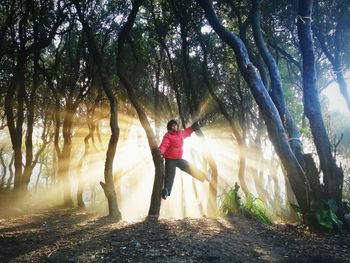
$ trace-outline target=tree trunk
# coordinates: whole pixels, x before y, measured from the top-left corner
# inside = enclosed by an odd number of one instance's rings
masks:
[[[7,169],[3,156],[3,149],[1,149],[0,152],[0,160],[3,170],[0,182],[0,191],[4,189],[5,187],[5,181],[7,170]]]
[[[238,177],[241,188],[246,198],[249,194],[248,186],[247,188],[245,177],[246,165],[246,154],[247,148],[245,144],[245,143],[240,142],[239,144],[238,142],[239,150],[239,164]]]
[[[300,217],[299,215],[298,217],[298,210],[296,209],[297,205],[297,203],[295,195],[287,176],[285,176],[285,181],[286,197],[286,201],[288,205],[289,209],[288,220],[292,221],[293,222],[298,222]],[[285,173],[285,170],[283,170],[283,173]]]
[[[9,177],[7,181],[7,185],[6,187],[8,191],[11,191],[11,188],[12,180],[14,176],[14,175],[12,167],[14,163],[14,155],[12,155],[11,159],[8,166],[10,176]]]
[[[77,169],[78,184],[77,195],[77,205],[79,209],[81,209],[85,207],[84,200],[83,202],[83,197],[84,187],[82,170],[83,164],[86,158],[89,146],[87,141],[86,143],[84,138],[84,140],[85,149],[83,155],[79,161]]]
[[[247,33],[248,25],[251,24],[251,15],[249,15],[242,24],[239,21],[239,35],[241,39],[247,48],[248,53],[249,57],[253,64],[258,70],[262,79],[263,82],[266,88],[269,90],[270,85],[267,72],[264,66],[263,67],[263,62],[260,56],[257,55],[249,49],[249,46],[247,38]],[[237,14],[239,18],[238,21],[242,20],[241,19],[240,17],[242,16],[239,11],[240,10],[236,9],[238,14]]]
[[[158,217],[159,215],[161,199],[161,192],[163,180],[164,172],[164,167],[161,155],[159,151],[154,133],[143,109],[135,94],[134,88],[129,80],[127,79],[123,70],[124,52],[124,46],[127,39],[130,31],[134,23],[139,8],[142,4],[143,0],[137,0],[133,3],[133,7],[128,17],[127,21],[120,32],[118,36],[117,68],[118,76],[122,84],[126,90],[129,98],[132,104],[135,108],[142,126],[145,130],[151,152],[155,168],[155,177],[154,181],[150,207],[149,210],[148,215]]]
[[[71,189],[69,181],[69,169],[71,154],[71,133],[74,110],[73,112],[68,105],[64,117],[62,131],[64,140],[62,150],[60,150],[59,141],[60,127],[61,123],[60,116],[60,106],[59,99],[60,98],[56,97],[55,120],[55,130],[54,141],[55,149],[57,157],[57,176],[60,184],[63,189],[63,196],[64,206],[70,207],[74,205],[71,196]]]
[[[217,17],[209,0],[197,0],[197,1],[205,11],[206,18],[220,38],[232,48],[235,53],[239,68],[252,93],[254,98],[258,105],[266,124],[270,139],[286,170],[294,192],[297,194],[297,199],[302,211],[306,214],[308,210],[308,200],[305,183],[305,175],[297,160],[292,152],[287,140],[285,131],[278,112],[269,95],[263,83],[258,74],[256,69],[249,60],[246,48],[240,38],[222,26]]]
[[[186,95],[187,102],[188,108],[189,106],[191,116],[194,117],[196,112],[196,106],[199,105],[198,98],[193,88],[192,81],[191,70],[190,72],[189,56],[188,51],[189,53],[189,46],[187,38],[188,38],[187,27],[187,26],[183,20],[183,19],[178,17],[179,23],[180,21],[181,41],[181,51],[182,63],[181,70],[184,90]]]
[[[118,112],[117,101],[114,95],[106,73],[104,70],[103,59],[99,49],[92,31],[87,21],[85,21],[78,1],[74,1],[80,20],[83,25],[85,33],[87,37],[87,41],[89,50],[92,54],[97,67],[101,82],[102,86],[108,98],[110,105],[110,122],[111,134],[106,155],[105,167],[104,172],[104,176],[105,182],[100,182],[105,194],[108,201],[109,216],[121,221],[122,217],[117,204],[117,199],[113,177],[113,163],[114,159],[120,131],[118,124]]]
[[[24,71],[25,57],[23,53],[23,56],[18,62],[14,75],[12,79],[7,93],[5,99],[5,110],[6,118],[11,139],[12,145],[14,152],[14,164],[15,170],[14,191],[17,197],[20,193],[23,180],[22,161],[22,139],[23,133],[24,111],[24,99],[25,95],[24,78]],[[17,98],[17,120],[15,120],[13,109],[13,102],[16,91],[18,91]]]
[[[62,179],[63,177],[63,154],[60,148],[59,143],[60,128],[61,124],[60,113],[61,113],[60,109],[60,105],[58,96],[56,96],[55,99],[55,112],[54,110],[55,117],[54,115],[55,121],[54,141],[54,146],[57,159],[56,158],[57,172],[57,182],[59,185],[59,187],[63,187],[64,183]]]
[[[25,143],[26,148],[25,163],[23,174],[23,191],[27,192],[30,180],[34,166],[33,165],[33,139],[34,119],[35,99],[36,91],[39,85],[38,72],[39,50],[35,50],[34,55],[34,66],[33,81],[30,95],[29,100],[27,107],[27,127]],[[35,37],[34,42],[36,44],[37,34],[36,30],[34,30]]]
[[[298,161],[302,168],[304,167],[303,152],[303,148],[300,139],[301,135],[297,126],[289,111],[285,101],[282,87],[282,83],[280,75],[277,64],[274,58],[267,47],[265,43],[264,39],[262,35],[260,22],[261,18],[260,11],[260,6],[261,0],[252,0],[252,17],[251,15],[253,33],[255,42],[264,61],[268,69],[271,82],[271,93],[270,91],[271,98],[275,105],[278,111],[284,127],[287,132],[288,137],[290,146]]]
[[[154,89],[155,97],[155,101],[154,105],[155,113],[159,113],[160,98],[159,93],[160,95],[159,88],[160,79],[161,67],[161,61],[162,57],[160,53],[160,58],[157,59],[157,66],[156,77],[156,81]],[[155,135],[157,144],[159,144],[160,132],[160,116],[156,116],[154,117],[155,121]]]
[[[61,165],[61,178],[63,183],[64,191],[63,189],[64,197],[64,206],[68,207],[72,207],[73,205],[73,201],[71,195],[71,190],[70,179],[69,179],[72,144],[72,128],[73,122],[74,110],[70,109],[68,105],[63,122],[63,138],[64,142],[63,143]]]
[[[299,0],[298,20],[297,24],[298,30],[298,34],[303,62],[303,73],[302,71],[303,83],[304,111],[309,121],[312,134],[320,162],[320,166],[323,173],[323,179],[325,186],[326,197],[330,199],[334,198],[337,202],[341,202],[342,192],[341,192],[343,180],[343,171],[337,166],[332,154],[330,141],[324,125],[321,110],[316,82],[315,58],[312,39],[311,21],[313,0],[309,0],[305,1]]]
[[[77,200],[78,208],[84,208],[85,206],[83,199],[83,194],[84,188],[83,177],[82,168],[84,163],[86,159],[89,154],[90,144],[89,146],[89,141],[92,137],[93,139],[93,134],[95,129],[95,125],[93,121],[93,115],[94,109],[92,109],[92,116],[87,116],[87,119],[89,131],[88,135],[84,137],[84,151],[83,155],[79,161],[78,166],[77,172],[78,174],[78,183]]]
[[[37,178],[35,184],[35,192],[37,192],[39,184],[40,177],[42,172],[43,164],[41,161],[39,171],[37,175]]]

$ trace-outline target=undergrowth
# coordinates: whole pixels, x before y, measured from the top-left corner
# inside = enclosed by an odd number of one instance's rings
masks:
[[[224,194],[222,200],[220,208],[221,212],[227,215],[242,214],[247,217],[252,218],[260,222],[267,224],[272,224],[272,221],[268,215],[265,207],[263,202],[258,198],[256,198],[252,195],[248,195],[245,200],[242,200],[238,193],[239,187],[237,182],[234,187],[229,188]]]

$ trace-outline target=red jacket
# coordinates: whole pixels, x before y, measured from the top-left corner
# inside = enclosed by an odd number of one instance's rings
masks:
[[[190,136],[193,131],[192,127],[190,127],[183,130],[178,130],[177,132],[169,131],[165,134],[159,148],[164,158],[173,159],[182,159],[183,151],[183,139]]]

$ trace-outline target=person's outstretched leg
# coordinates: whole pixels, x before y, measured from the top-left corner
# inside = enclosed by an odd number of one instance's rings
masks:
[[[177,166],[179,168],[192,176],[202,182],[205,180],[206,180],[206,174],[202,171],[198,169],[187,161],[183,159],[179,160],[178,159]]]
[[[167,159],[165,159],[165,171],[164,186],[162,192],[162,198],[165,199],[166,199],[167,196],[170,196],[174,180],[176,169],[176,164],[177,160]]]

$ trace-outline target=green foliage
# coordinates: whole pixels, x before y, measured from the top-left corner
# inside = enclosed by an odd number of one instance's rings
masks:
[[[343,221],[339,220],[336,214],[337,210],[339,209],[337,204],[334,199],[330,199],[328,200],[317,200],[312,202],[311,205],[311,211],[315,214],[318,224],[325,228],[330,229],[336,228],[340,229],[342,227]]]
[[[249,216],[256,219],[263,223],[270,224],[274,223],[272,221],[267,214],[264,204],[261,199],[257,198],[256,198],[252,195],[248,195],[248,196],[245,201],[243,208],[243,212]]]
[[[240,197],[238,193],[239,188],[236,184],[235,187],[231,187],[223,196],[223,200],[221,204],[220,209],[225,215],[231,215],[240,213],[251,218],[253,218],[263,223],[267,224],[271,224],[273,223],[267,214],[264,204],[260,198],[256,198],[252,195],[248,196],[245,201],[242,202]]]
[[[238,193],[238,189],[240,188],[232,187],[223,195],[223,200],[221,204],[220,209],[225,215],[231,215],[239,213],[239,212],[241,208],[241,203],[240,199],[241,199]]]

